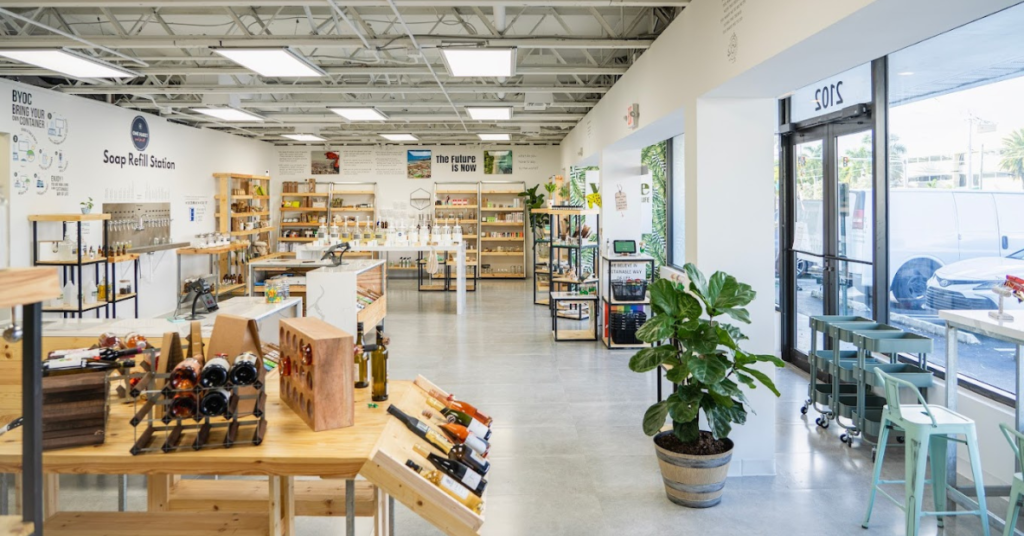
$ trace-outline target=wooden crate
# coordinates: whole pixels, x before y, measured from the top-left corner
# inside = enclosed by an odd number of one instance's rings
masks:
[[[279,342],[282,364],[280,368],[280,397],[293,411],[315,431],[322,431],[352,426],[354,422],[354,385],[353,336],[317,318],[306,317],[280,320]],[[307,345],[312,350],[312,359],[309,365],[303,364],[303,353]]]
[[[108,415],[106,373],[102,371],[44,377],[42,383],[43,405],[43,450],[102,444],[105,440],[106,420]]]

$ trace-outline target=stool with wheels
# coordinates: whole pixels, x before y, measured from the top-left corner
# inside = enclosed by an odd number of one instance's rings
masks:
[[[1004,536],[1012,536],[1017,523],[1020,511],[1022,499],[1024,499],[1024,477],[1021,472],[1017,472],[1013,476],[1008,510],[1004,532]],[[1000,428],[1010,444],[1018,462],[1018,467],[1024,468],[1024,453],[1022,453],[1022,446],[1024,446],[1024,434],[1023,434],[1004,424],[1000,424]]]
[[[905,510],[906,518],[906,536],[917,536],[923,515],[937,516],[940,528],[946,516],[976,515],[980,517],[984,536],[990,535],[976,429],[974,421],[941,406],[929,406],[914,384],[876,369],[874,370],[885,390],[886,405],[882,411],[881,429],[869,500],[863,527],[868,528],[876,493],[880,493]],[[933,495],[936,508],[946,504],[947,480],[945,469],[947,448],[950,441],[967,444],[979,508],[968,511],[923,511],[925,476],[929,456],[931,461]],[[880,480],[889,432],[894,426],[905,432],[905,480],[895,481]],[[905,484],[905,500],[899,501],[880,488],[882,484]],[[901,387],[915,392],[919,404],[900,404],[899,393]],[[964,436],[962,440],[955,436]]]

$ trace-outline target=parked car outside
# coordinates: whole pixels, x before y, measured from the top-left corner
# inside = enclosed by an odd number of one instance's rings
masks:
[[[998,297],[991,289],[1004,282],[1007,275],[1024,277],[1024,249],[1004,257],[980,257],[952,263],[937,269],[927,284],[926,307],[935,310],[966,309],[996,309],[998,305]],[[1009,309],[1024,309],[1024,304],[1013,298],[1004,300],[1004,308]]]

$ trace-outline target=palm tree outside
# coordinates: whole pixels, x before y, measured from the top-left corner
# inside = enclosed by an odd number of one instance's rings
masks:
[[[1004,138],[1000,164],[1000,169],[1010,174],[1016,179],[1021,181],[1024,188],[1024,129],[1018,129],[1010,134],[1008,137]]]

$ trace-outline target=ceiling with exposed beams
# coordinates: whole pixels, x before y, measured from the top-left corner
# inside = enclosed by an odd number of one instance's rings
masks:
[[[393,0],[205,0],[61,0],[42,2],[0,0],[0,49],[67,48],[138,73],[134,78],[77,80],[43,68],[0,58],[1,77],[161,115],[173,121],[282,144],[293,144],[283,134],[311,133],[335,145],[381,144],[381,133],[410,133],[422,143],[480,143],[479,134],[509,134],[513,144],[557,145],[691,0]],[[318,78],[273,78],[261,76],[213,51],[217,48],[287,47],[326,73]],[[515,72],[510,78],[451,77],[442,56],[443,48],[516,48]],[[348,106],[372,106],[388,116],[385,122],[349,122],[328,109]],[[197,108],[228,106],[261,115],[260,122],[229,122],[195,112]],[[511,121],[474,121],[466,112],[466,106],[512,106]]]

